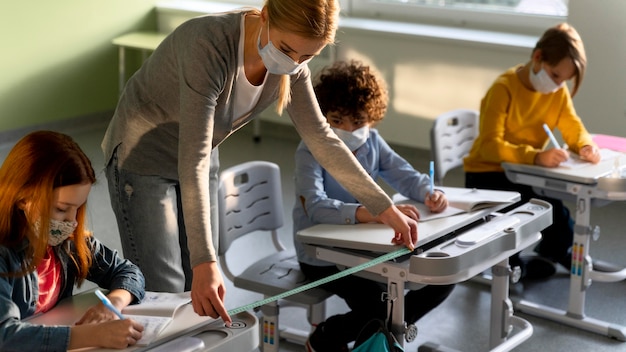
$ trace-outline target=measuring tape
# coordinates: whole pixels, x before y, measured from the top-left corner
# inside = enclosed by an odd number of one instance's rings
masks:
[[[403,255],[411,253],[410,249],[403,247],[403,248],[383,255],[354,267],[349,268],[337,273],[287,291],[277,295],[236,308],[228,310],[228,314],[232,316],[242,312],[250,310],[278,300],[304,291],[335,280],[349,275],[375,265],[394,259]]]

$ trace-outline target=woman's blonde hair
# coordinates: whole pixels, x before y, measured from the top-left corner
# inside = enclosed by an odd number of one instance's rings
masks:
[[[24,136],[10,151],[0,169],[0,244],[6,247],[19,248],[26,243],[26,255],[22,264],[22,271],[2,274],[4,276],[20,276],[35,270],[46,253],[53,192],[55,188],[71,185],[93,184],[97,180],[90,161],[75,141],[65,134],[49,131],[37,131]],[[85,280],[92,262],[91,248],[89,248],[87,238],[92,234],[86,230],[86,203],[78,208],[76,216],[77,227],[71,237],[75,246],[75,254],[69,254],[77,270],[79,285]],[[33,225],[38,219],[40,222],[39,231],[35,234]],[[26,203],[28,208],[24,209]]]
[[[334,43],[336,30],[338,25],[338,16],[340,10],[338,0],[309,0],[305,1],[283,0],[266,0],[264,5],[267,10],[270,25],[275,27],[281,31],[290,32],[306,38],[321,39],[327,44]],[[283,75],[281,79],[278,102],[277,103],[277,112],[281,115],[284,108],[289,104],[291,97],[290,80],[288,75]]]
[[[576,94],[584,78],[587,62],[586,55],[582,40],[577,31],[570,25],[566,23],[561,23],[548,29],[542,36],[536,44],[533,54],[539,49],[541,52],[541,59],[551,66],[556,65],[565,58],[571,58],[576,68],[574,86],[572,90],[572,97]]]

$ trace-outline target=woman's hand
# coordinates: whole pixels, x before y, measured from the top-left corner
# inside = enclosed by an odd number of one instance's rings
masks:
[[[429,194],[426,198],[424,204],[434,213],[439,213],[445,210],[448,205],[448,201],[444,193],[440,192],[442,191],[435,190],[433,194]]]
[[[223,279],[216,262],[206,262],[198,265],[193,268],[193,276],[191,293],[192,303],[195,312],[201,316],[209,316],[213,318],[221,317],[228,327],[232,322],[223,303],[226,290]]]
[[[417,222],[404,214],[394,205],[392,205],[377,216],[381,222],[393,228],[395,233],[392,243],[397,244],[405,244],[410,250],[414,250],[417,242],[418,235],[417,232]]]

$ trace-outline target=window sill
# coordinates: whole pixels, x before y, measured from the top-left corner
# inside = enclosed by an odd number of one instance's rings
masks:
[[[358,18],[346,18],[340,19],[340,28],[346,30],[357,30],[375,32],[377,33],[412,37],[429,38],[433,39],[455,41],[471,44],[480,44],[522,49],[526,50],[534,48],[538,38],[534,36],[482,30],[431,25],[427,25],[385,20]]]
[[[386,20],[348,17],[342,17],[339,24],[340,30],[352,30],[365,31],[396,36],[414,37],[439,40],[455,41],[473,45],[477,44],[527,50],[534,48],[537,37],[530,35],[517,34],[483,30],[441,26],[410,23]],[[160,18],[162,14],[170,14],[176,16],[189,18],[208,13],[227,11],[246,6],[241,4],[207,1],[179,0],[160,1],[156,6]],[[160,28],[161,31],[169,32],[174,28]]]

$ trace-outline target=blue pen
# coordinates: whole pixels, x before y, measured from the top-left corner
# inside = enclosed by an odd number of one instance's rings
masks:
[[[99,289],[96,289],[95,292],[96,296],[100,299],[105,306],[107,308],[117,315],[121,320],[124,320],[125,318],[123,315],[110,301]]]
[[[430,177],[430,192],[432,196],[434,193],[434,161],[430,161],[429,175]]]
[[[552,132],[545,122],[543,125],[543,129],[544,129],[548,136],[555,148],[560,149],[562,149],[561,148],[557,140]]]

